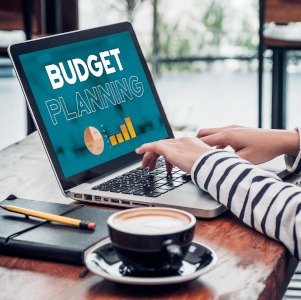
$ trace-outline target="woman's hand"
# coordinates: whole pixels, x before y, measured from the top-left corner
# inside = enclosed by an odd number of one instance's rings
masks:
[[[287,154],[297,156],[299,151],[299,135],[297,131],[279,130],[273,130],[257,129],[238,126],[229,126],[227,127],[219,128],[203,129],[198,132],[197,137],[210,146],[215,146],[218,148],[223,148],[227,146],[232,147],[237,155],[255,164],[259,164],[265,162],[283,154]]]
[[[155,142],[145,144],[135,150],[137,154],[144,154],[142,165],[144,168],[148,167],[149,171],[156,169],[156,162],[160,155],[165,158],[167,171],[171,172],[173,165],[177,166],[182,170],[190,174],[193,166],[197,159],[203,154],[213,149],[197,138],[191,138],[185,137],[183,138],[162,140]]]

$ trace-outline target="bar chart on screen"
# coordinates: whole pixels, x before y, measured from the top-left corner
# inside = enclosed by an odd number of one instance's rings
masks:
[[[130,117],[128,117],[123,120],[125,120],[125,124],[121,124],[120,127],[121,132],[109,136],[109,139],[112,146],[115,146],[119,144],[127,141],[136,137],[137,136],[133,125],[131,121]]]

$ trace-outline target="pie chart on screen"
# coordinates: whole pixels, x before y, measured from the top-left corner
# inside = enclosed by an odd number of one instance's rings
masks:
[[[84,141],[87,148],[91,153],[95,155],[99,155],[103,152],[104,148],[104,142],[103,138],[101,134],[95,127],[90,126],[86,128],[84,132]]]

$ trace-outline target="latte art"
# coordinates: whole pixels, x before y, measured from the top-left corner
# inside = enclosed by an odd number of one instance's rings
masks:
[[[188,224],[187,220],[183,218],[177,218],[169,216],[159,215],[146,215],[142,216],[138,216],[130,218],[122,219],[124,218],[120,218],[115,219],[114,223],[115,227],[123,231],[132,233],[143,234],[155,234],[159,233],[166,234],[176,231],[181,230],[181,228]]]

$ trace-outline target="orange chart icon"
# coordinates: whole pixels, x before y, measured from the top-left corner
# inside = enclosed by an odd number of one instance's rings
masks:
[[[117,133],[116,135],[111,135],[109,138],[110,141],[112,146],[122,143],[136,137],[137,136],[135,130],[131,121],[130,117],[128,117],[123,120],[125,120],[125,124],[120,125],[121,133]]]
[[[84,132],[84,141],[87,148],[91,153],[95,155],[99,155],[103,152],[104,148],[104,142],[103,138],[101,134],[95,127],[90,126],[86,128]]]

